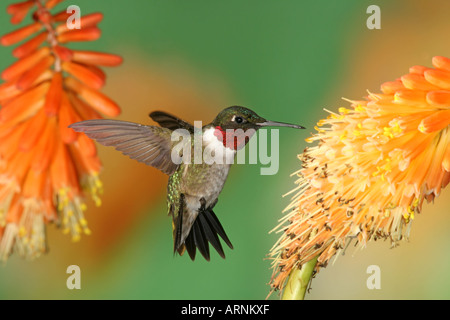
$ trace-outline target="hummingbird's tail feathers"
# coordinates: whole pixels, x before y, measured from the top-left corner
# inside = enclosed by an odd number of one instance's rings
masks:
[[[184,244],[178,247],[175,247],[177,251],[181,254],[186,250],[193,261],[195,260],[196,252],[197,249],[207,261],[210,261],[210,257],[209,242],[223,259],[225,258],[225,254],[219,238],[219,235],[232,250],[233,247],[222,226],[211,208],[200,211],[194,223],[193,224],[189,233],[185,240]],[[179,225],[178,220],[176,225]]]
[[[211,227],[213,231],[221,237],[230,248],[231,249],[233,249],[233,246],[220,222],[215,214],[212,209],[206,209],[204,213],[205,217],[208,221],[208,223]]]
[[[78,122],[70,125],[69,127],[78,132],[83,132],[90,138],[106,146],[113,146],[119,151],[133,159],[154,167],[169,175],[176,171],[178,165],[173,162],[171,156],[172,147],[171,134],[173,132],[168,129],[155,126],[147,126],[131,122],[117,120],[101,119],[95,119]]]

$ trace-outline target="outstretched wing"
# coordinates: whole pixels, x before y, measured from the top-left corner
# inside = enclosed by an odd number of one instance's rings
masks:
[[[154,167],[169,175],[173,174],[179,166],[172,161],[171,154],[172,146],[171,135],[172,131],[168,129],[155,126],[147,126],[131,122],[117,120],[98,119],[83,121],[72,124],[69,127],[78,132],[83,132],[89,137],[106,146],[112,146],[119,151],[133,159]]]
[[[162,127],[167,128],[171,130],[181,129],[185,129],[189,131],[190,133],[194,133],[194,126],[187,122],[178,118],[177,117],[162,111],[155,111],[151,113],[150,112],[149,116]]]

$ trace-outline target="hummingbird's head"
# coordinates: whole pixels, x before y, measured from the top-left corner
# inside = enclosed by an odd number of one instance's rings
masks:
[[[257,130],[262,127],[271,126],[289,127],[294,128],[301,129],[305,129],[303,126],[285,123],[266,120],[267,119],[263,118],[250,109],[240,106],[232,106],[227,108],[226,108],[219,113],[212,123],[215,127],[220,126],[223,130],[232,129],[241,129],[245,131],[249,129]]]
[[[255,131],[262,127],[273,126],[288,127],[300,129],[305,129],[303,126],[266,120],[250,109],[240,106],[231,106],[221,111],[214,120],[212,124],[215,129],[215,135],[223,140],[224,145],[230,148],[234,148],[235,150],[243,148]],[[229,136],[234,134],[234,137]]]

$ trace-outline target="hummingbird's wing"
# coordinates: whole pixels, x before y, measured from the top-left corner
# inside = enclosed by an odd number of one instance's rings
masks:
[[[101,119],[83,121],[72,124],[69,127],[78,132],[83,132],[90,138],[95,140],[105,146],[113,146],[119,151],[133,159],[154,167],[169,175],[175,172],[178,167],[172,160],[171,156],[172,146],[171,135],[172,131],[168,129],[155,126],[148,126],[126,121]]]
[[[194,126],[191,124],[172,115],[162,111],[155,111],[151,113],[150,112],[149,116],[162,127],[167,128],[171,130],[181,129],[185,129],[189,131],[190,133],[194,133]]]

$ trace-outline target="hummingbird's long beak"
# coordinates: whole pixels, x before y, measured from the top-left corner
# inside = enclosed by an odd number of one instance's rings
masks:
[[[257,124],[257,125],[262,127],[269,126],[288,127],[299,129],[306,129],[305,127],[298,125],[285,123],[273,121],[264,121],[266,122],[258,123]]]

